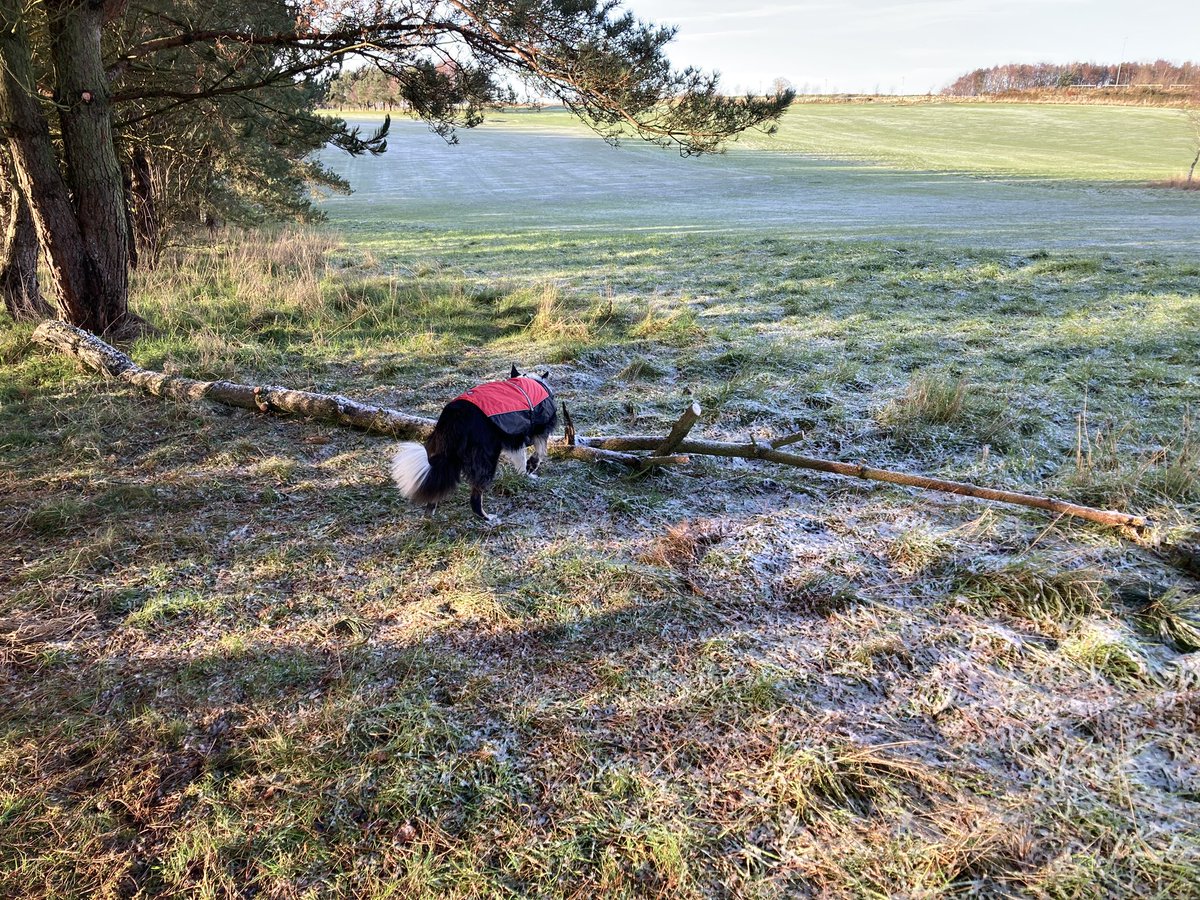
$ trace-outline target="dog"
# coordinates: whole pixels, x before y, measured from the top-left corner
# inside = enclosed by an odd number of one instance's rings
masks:
[[[504,457],[517,471],[533,477],[546,455],[547,443],[557,424],[555,396],[546,381],[547,375],[521,375],[514,364],[509,379],[477,385],[446,404],[432,433],[424,445],[413,442],[402,443],[392,459],[391,475],[402,494],[412,502],[425,505],[427,516],[435,513],[438,504],[450,496],[462,478],[471,486],[470,505],[474,514],[485,521],[493,521],[483,508],[483,496],[494,480],[500,458]]]

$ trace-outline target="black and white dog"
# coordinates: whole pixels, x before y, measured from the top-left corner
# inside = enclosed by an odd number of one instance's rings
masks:
[[[430,515],[464,477],[471,487],[470,501],[473,512],[487,522],[492,518],[483,512],[483,494],[494,480],[501,455],[518,471],[533,476],[546,454],[547,441],[558,423],[554,396],[543,375],[521,375],[514,364],[509,379],[481,384],[463,393],[445,406],[426,444],[402,443],[392,459],[391,475],[404,496],[415,503],[424,504]]]

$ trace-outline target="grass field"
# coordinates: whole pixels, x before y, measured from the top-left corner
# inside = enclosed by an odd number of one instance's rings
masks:
[[[1149,180],[1182,174],[1191,158],[1186,149],[1187,127],[1178,111],[1091,107],[1023,107],[957,105],[895,107],[813,105],[791,112],[775,138],[748,138],[724,156],[691,159],[628,142],[617,151],[555,112],[502,114],[493,125],[462,134],[460,144],[451,148],[417,122],[395,121],[388,157],[356,159],[333,153],[327,160],[357,187],[353,197],[332,199],[327,207],[338,227],[355,241],[375,241],[395,230],[642,229],[712,233],[766,230],[799,240],[816,237],[921,240],[971,247],[1023,250],[1083,247],[1194,255],[1200,251],[1200,199],[1195,193],[1146,189]],[[1005,168],[1023,153],[1031,160],[1022,167]]]
[[[1173,177],[1187,169],[1196,148],[1183,114],[1179,109],[1102,106],[991,103],[890,103],[883,101],[867,104],[808,103],[796,105],[785,115],[775,136],[763,136],[752,132],[739,140],[734,147],[808,154],[825,158],[882,163],[905,169],[1012,177],[1140,183]],[[508,111],[488,119],[492,126],[536,128],[577,131],[582,127],[568,112],[553,110],[540,112]]]
[[[734,461],[706,461],[643,479],[580,463],[555,463],[537,483],[506,474],[490,504],[505,522],[489,530],[471,521],[464,497],[425,521],[385,482],[389,442],[340,429],[137,396],[32,349],[26,328],[0,330],[0,655],[0,896],[383,897],[1200,896],[1200,613],[1196,581],[1115,533],[1044,515]],[[449,174],[440,198],[422,156],[381,157],[357,199],[331,201],[328,232],[240,235],[171,252],[158,272],[138,274],[137,307],[160,331],[131,348],[140,363],[185,374],[333,390],[428,414],[472,382],[543,362],[584,431],[658,431],[694,397],[705,407],[704,435],[764,438],[804,430],[798,451],[1040,492],[1152,515],[1161,534],[1192,529],[1200,508],[1200,268],[1173,238],[1119,240],[1103,218],[1078,220],[1071,250],[1012,231],[871,231],[871,193],[846,187],[877,169],[831,167],[825,232],[755,209],[754,191],[718,193],[716,170],[672,168],[693,220],[643,229],[624,205],[655,181],[629,175],[604,190],[608,150],[578,157],[574,138],[526,134],[500,173],[475,154],[471,180]],[[959,190],[1021,186],[887,171],[933,210]],[[1137,204],[1147,236],[1155,202],[1148,191],[1057,185],[1044,196]],[[580,188],[549,185],[540,200],[502,193],[511,179],[569,169]],[[1190,207],[1165,196],[1182,236]]]
[[[882,163],[898,168],[1047,180],[1146,182],[1182,174],[1195,154],[1195,143],[1181,109],[1089,106],[1040,106],[1030,103],[879,103],[798,103],[789,110],[773,137],[752,132],[737,141],[736,148],[805,154],[841,160]],[[492,126],[537,127],[578,132],[581,127],[569,113],[546,109],[541,113],[510,112],[492,116]]]
[[[1182,173],[1196,151],[1182,112],[1172,109],[1056,105],[960,104],[901,106],[799,105],[788,113],[776,137],[750,140],[748,146],[884,162],[903,168],[1030,178],[1141,183]]]

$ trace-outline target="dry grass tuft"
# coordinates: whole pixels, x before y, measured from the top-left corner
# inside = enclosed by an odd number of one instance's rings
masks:
[[[1020,618],[1055,625],[1069,623],[1100,611],[1111,598],[1111,591],[1099,574],[1087,569],[1061,570],[1035,558],[1009,563],[998,568],[967,573],[958,580],[955,591],[973,607],[985,613],[994,610]]]
[[[1074,469],[1067,481],[1070,491],[1084,502],[1126,509],[1136,504],[1185,503],[1200,500],[1200,433],[1189,413],[1183,416],[1178,433],[1153,449],[1136,449],[1126,426],[1088,430],[1086,412],[1078,417]]]
[[[97,618],[94,612],[89,611],[46,617],[23,611],[17,611],[0,618],[0,665],[25,663],[37,659],[47,644],[68,641],[97,626]]]
[[[558,285],[546,282],[535,293],[535,314],[528,326],[535,336],[542,339],[562,339],[579,340],[586,339],[590,334],[590,325],[568,309]]]
[[[907,529],[889,543],[886,552],[893,565],[903,576],[916,576],[930,571],[947,560],[952,549],[953,545],[950,539],[925,525],[920,525]]]
[[[925,425],[950,425],[959,420],[963,414],[968,387],[964,379],[932,374],[916,376],[908,385],[903,395],[890,403],[881,410],[879,417],[880,425],[898,432],[907,432]]]
[[[708,548],[720,542],[728,530],[722,523],[711,521],[694,522],[685,520],[671,526],[654,539],[638,559],[644,563],[685,571],[692,569],[702,560]]]
[[[617,374],[618,378],[625,381],[656,380],[666,375],[666,370],[651,359],[644,356],[638,356],[633,359]]]
[[[1153,181],[1149,183],[1149,187],[1187,191],[1200,191],[1200,179],[1196,178],[1190,178],[1183,176],[1179,176],[1169,179]]]
[[[630,329],[631,336],[642,339],[654,340],[667,345],[686,346],[703,337],[703,330],[699,324],[696,315],[690,308],[681,305],[667,308],[666,312],[652,303],[648,303],[643,318]]]
[[[1100,674],[1115,684],[1138,686],[1144,683],[1148,673],[1145,660],[1126,638],[1112,629],[1094,625],[1082,629],[1062,642],[1059,649],[1064,656],[1087,670]]]
[[[859,816],[869,816],[879,805],[894,804],[928,793],[943,793],[947,787],[944,779],[927,766],[895,753],[906,748],[903,744],[869,745],[837,738],[827,743],[807,746],[781,745],[757,774],[761,792],[775,803],[787,808],[807,822],[825,819],[838,810],[848,810]]]
[[[827,617],[861,602],[861,598],[858,591],[850,580],[842,576],[831,574],[806,572],[801,574],[789,574],[777,579],[771,591],[775,599],[801,615],[816,617]]]
[[[890,401],[876,413],[876,419],[900,446],[914,449],[922,447],[944,449],[950,446],[968,444],[985,444],[1000,450],[1007,448],[1025,427],[1032,427],[1032,423],[1022,422],[1003,395],[977,389],[963,379],[941,374],[921,374],[912,379],[901,396]]]
[[[1191,652],[1200,651],[1200,594],[1191,593],[1176,585],[1140,610],[1139,617],[1148,629],[1181,652]]]

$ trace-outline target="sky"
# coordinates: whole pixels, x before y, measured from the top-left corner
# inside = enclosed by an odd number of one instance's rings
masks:
[[[971,69],[1011,62],[1111,61],[1167,59],[1175,62],[1200,58],[1200,4],[1187,0],[933,0],[900,3],[889,0],[811,0],[807,2],[735,3],[718,0],[626,0],[625,4],[637,17],[680,28],[668,52],[674,64],[719,70],[725,91],[766,89],[777,76],[787,78],[799,91],[921,93],[936,91]]]

